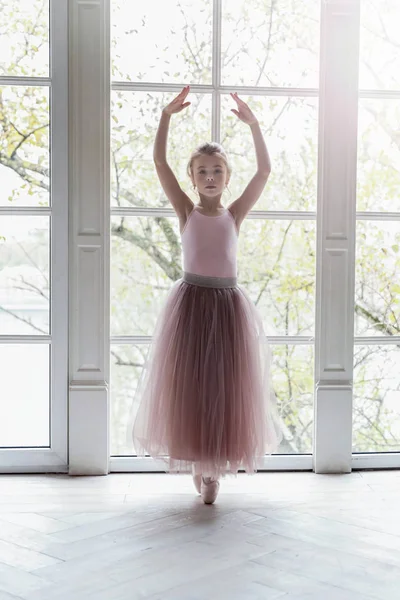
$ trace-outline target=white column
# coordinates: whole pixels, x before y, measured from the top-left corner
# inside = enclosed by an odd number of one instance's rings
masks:
[[[89,474],[107,474],[109,470],[109,217],[109,105],[110,99],[109,38],[109,0],[69,0],[69,74],[70,94],[69,101],[70,217],[70,257],[69,396],[69,473],[74,475]]]
[[[315,363],[316,388],[315,393],[314,468],[316,473],[351,472],[352,444],[352,390],[353,368],[355,231],[356,211],[356,166],[357,144],[358,78],[359,30],[359,0],[323,0],[321,7],[320,122],[319,139],[319,176],[317,230],[316,332]]]

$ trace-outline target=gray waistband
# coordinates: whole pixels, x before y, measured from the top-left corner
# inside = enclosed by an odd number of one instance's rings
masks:
[[[206,276],[185,272],[183,274],[183,280],[187,283],[196,285],[204,287],[221,288],[229,288],[237,286],[237,277],[218,277]]]

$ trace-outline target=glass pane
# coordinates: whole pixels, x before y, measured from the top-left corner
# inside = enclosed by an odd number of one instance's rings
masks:
[[[278,410],[281,417],[281,424],[283,428],[283,439],[277,452],[281,454],[312,454],[313,442],[314,412],[314,345],[295,345],[287,344],[271,346],[273,361],[272,372],[273,388],[278,400]]]
[[[149,345],[111,345],[111,410],[110,437],[111,455],[118,456],[136,454],[129,433],[129,428],[137,412],[138,406],[134,405],[131,416],[131,411],[133,400],[146,359],[147,354],[149,350]]]
[[[0,75],[49,77],[49,0],[1,0],[0,7]]]
[[[50,177],[49,166],[49,88],[15,86],[13,87],[0,87],[0,178],[1,182],[0,191],[0,205],[7,206],[49,206]]]
[[[156,133],[161,115],[162,108],[178,94],[141,92],[116,92],[112,93],[111,167],[112,187],[112,205],[117,206],[156,207],[171,206],[161,187],[153,162],[153,150]],[[198,144],[211,140],[211,95],[190,94],[191,105],[185,110],[171,117],[167,150],[168,161],[182,187],[195,201],[196,197],[191,187],[192,183],[185,170],[191,153]]]
[[[391,346],[370,346],[355,346],[354,369],[353,437],[353,451],[365,453],[372,452],[400,452],[400,353],[399,348]]]
[[[319,74],[320,2],[316,0],[279,0],[279,2],[265,2],[261,0],[222,0],[222,57],[221,64],[222,84],[232,86],[237,85],[271,87],[319,87]]]
[[[400,90],[400,71],[399,67],[400,59],[399,29],[400,25],[400,5],[398,0],[361,0],[360,56],[360,68],[359,85],[361,89]]]
[[[34,344],[30,345],[14,344],[5,344],[0,346],[1,384],[0,409],[0,447],[29,447],[42,446],[49,447],[50,441],[49,421],[50,417],[49,394],[49,381],[50,347],[46,344]]]
[[[318,100],[311,98],[243,96],[239,95],[250,106],[259,121],[271,159],[272,171],[262,195],[254,208],[258,210],[297,210],[312,211],[316,210],[317,185],[318,128]],[[232,196],[231,200],[239,197],[257,169],[256,155],[250,127],[239,120],[230,110],[237,107],[230,95],[223,95],[221,99],[221,142],[231,162],[233,171],[229,186]]]
[[[179,0],[179,2],[162,0],[148,0],[144,2],[132,2],[132,0],[112,0],[112,26],[111,37],[112,59],[112,79],[118,80],[183,84],[204,84],[211,85],[212,77],[211,57],[212,49],[212,3],[208,0]]]
[[[400,100],[361,99],[359,103],[358,148],[357,199],[357,211],[396,212],[400,211],[399,189],[400,185],[400,142],[398,132],[400,128]]]
[[[272,371],[273,387],[278,400],[278,410],[282,418],[283,440],[277,452],[281,454],[294,454],[311,453],[313,438],[313,373],[314,357],[313,346],[284,345],[271,347],[273,358]],[[135,417],[138,406],[134,406],[131,414],[132,403],[149,349],[149,345],[112,345],[111,350],[111,455],[135,455],[134,443],[129,443],[129,427]]]
[[[245,287],[258,307],[264,320],[267,335],[314,335],[315,257],[315,221],[280,221],[248,219],[242,224],[239,237],[238,270],[239,284]],[[157,317],[172,285],[182,275],[181,248],[178,222],[177,218],[112,217],[111,313],[111,335],[152,335]]]
[[[238,263],[238,283],[246,288],[261,313],[267,335],[314,336],[315,304],[315,261],[316,227],[314,221],[247,219],[242,223],[239,238]]]
[[[113,217],[111,223],[111,335],[152,335],[157,317],[174,282],[182,276],[181,251],[178,222],[177,218]]]
[[[398,222],[382,222],[358,221],[356,235],[356,276],[355,299],[355,335],[360,336],[383,335],[387,336],[400,335],[400,228]]]
[[[0,330],[1,334],[14,335],[18,334],[41,335],[49,335],[49,310],[50,294],[49,287],[49,217],[24,216],[2,216],[0,223]]]

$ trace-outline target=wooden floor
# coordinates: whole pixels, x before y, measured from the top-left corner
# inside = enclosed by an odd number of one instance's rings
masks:
[[[222,480],[220,494],[215,505],[206,506],[196,494],[189,475],[116,474],[105,477],[72,478],[64,475],[34,476],[0,475],[0,600],[24,599],[35,600],[133,600],[147,598],[163,600],[335,600],[400,600],[400,471],[363,471],[345,475],[316,475],[312,473],[265,473]]]

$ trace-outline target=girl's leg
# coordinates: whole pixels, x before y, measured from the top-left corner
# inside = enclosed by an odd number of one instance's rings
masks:
[[[219,478],[216,477],[215,473],[210,472],[200,473],[196,473],[196,463],[192,462],[192,467],[193,481],[197,491],[201,496],[205,504],[213,504],[217,497],[219,490],[220,485]]]
[[[202,476],[201,481],[201,496],[205,504],[213,504],[217,498],[220,486],[219,478],[213,477]]]
[[[195,468],[196,465],[193,461],[192,466],[193,481],[196,489],[199,494],[201,493],[201,481],[202,475],[201,473],[197,474]]]

